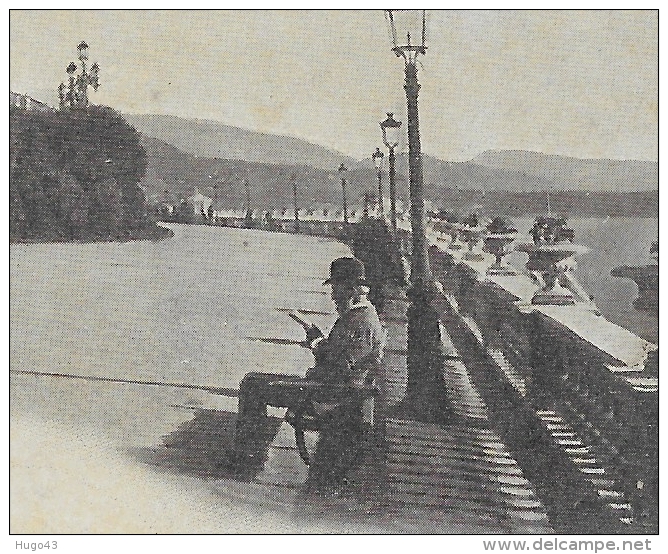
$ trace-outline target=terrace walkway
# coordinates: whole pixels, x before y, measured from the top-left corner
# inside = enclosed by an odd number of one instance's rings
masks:
[[[553,532],[544,509],[533,488],[488,419],[487,407],[471,381],[466,368],[459,357],[447,334],[443,332],[448,359],[444,374],[448,397],[454,407],[456,421],[442,425],[419,422],[399,408],[407,385],[406,354],[406,298],[400,290],[394,290],[381,317],[388,331],[388,341],[382,374],[377,377],[382,394],[376,405],[376,435],[367,443],[360,466],[351,474],[349,491],[342,497],[323,500],[302,496],[300,489],[307,476],[307,467],[300,461],[291,427],[283,421],[269,446],[268,457],[263,470],[253,480],[254,485],[265,485],[287,505],[294,505],[296,517],[310,519],[327,514],[380,531],[403,533],[465,533],[524,534]],[[313,448],[315,436],[306,438]]]

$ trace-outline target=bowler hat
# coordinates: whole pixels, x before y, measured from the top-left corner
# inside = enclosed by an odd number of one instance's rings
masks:
[[[334,260],[331,264],[330,269],[330,277],[322,284],[341,283],[345,283],[355,285],[366,285],[365,270],[363,262],[356,258],[352,257],[343,257]]]

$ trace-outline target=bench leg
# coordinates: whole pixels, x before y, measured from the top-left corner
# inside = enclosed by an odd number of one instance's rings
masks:
[[[363,424],[361,411],[354,411],[335,413],[330,420],[321,427],[319,440],[309,470],[307,489],[312,492],[323,494],[333,493],[340,490],[350,469],[357,463],[361,451],[363,436]]]

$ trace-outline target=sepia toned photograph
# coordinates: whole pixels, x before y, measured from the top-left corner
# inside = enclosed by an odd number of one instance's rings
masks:
[[[659,533],[659,346],[658,10],[274,9],[171,10],[9,10],[9,533],[53,546],[56,535],[453,535],[470,537],[469,551],[583,549],[559,536],[611,539],[600,550],[650,550]],[[497,537],[521,536],[524,542],[507,548]]]

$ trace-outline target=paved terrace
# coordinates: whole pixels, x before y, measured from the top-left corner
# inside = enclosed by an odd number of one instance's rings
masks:
[[[283,410],[275,410],[275,427],[267,434],[268,458],[263,470],[245,484],[225,479],[215,467],[210,473],[229,494],[235,490],[239,499],[290,512],[297,519],[311,524],[327,515],[353,530],[412,533],[517,533],[582,532],[581,522],[588,519],[591,532],[625,533],[643,531],[635,527],[630,505],[614,477],[614,446],[607,451],[599,436],[592,436],[587,423],[573,420],[583,416],[567,406],[526,407],[527,384],[499,350],[489,350],[475,321],[459,311],[455,298],[446,295],[438,302],[442,317],[454,334],[441,327],[447,358],[444,376],[447,397],[456,415],[452,422],[441,425],[422,423],[400,408],[407,384],[406,355],[406,297],[397,289],[381,315],[389,334],[383,370],[377,379],[383,393],[377,404],[376,436],[366,445],[363,461],[352,474],[350,490],[344,498],[319,500],[303,496],[301,489],[308,473],[296,450],[292,428],[282,421]],[[599,316],[593,304],[581,303],[574,306],[532,306],[529,301],[538,286],[526,275],[490,278],[499,287],[513,295],[520,310],[538,310],[616,360],[607,368],[637,392],[657,392],[658,380],[638,375],[648,354],[657,347]],[[181,444],[179,431],[166,438],[167,445],[193,451],[201,449],[221,454],[230,442],[235,416],[231,404],[228,412],[199,413],[182,435],[188,436],[187,444]],[[463,251],[447,251],[458,262],[469,266],[482,281],[493,257],[486,253],[481,261],[463,260]],[[469,349],[466,334],[474,337],[489,358],[481,361]],[[527,449],[521,441],[537,432],[543,441]],[[438,234],[430,233],[430,243],[446,251],[447,245]],[[512,390],[491,377],[501,371]],[[313,434],[306,439],[313,450],[316,438]],[[467,350],[462,357],[454,344]],[[488,367],[490,358],[497,368]]]
[[[448,359],[443,372],[447,397],[456,415],[442,426],[415,421],[401,406],[407,383],[406,356],[406,299],[402,291],[394,290],[381,317],[389,335],[382,373],[377,377],[382,393],[377,403],[376,435],[366,444],[360,465],[351,475],[350,491],[342,498],[320,500],[305,496],[301,489],[308,473],[296,450],[292,429],[282,421],[283,410],[273,410],[274,425],[267,433],[268,459],[262,471],[243,481],[230,477],[223,462],[231,444],[236,414],[234,391],[220,391],[220,397],[196,388],[184,396],[182,390],[166,384],[108,379],[97,381],[81,376],[80,387],[111,395],[116,405],[123,394],[136,403],[135,389],[152,398],[151,406],[164,406],[163,441],[157,448],[151,430],[159,418],[151,411],[152,424],[139,419],[134,427],[118,431],[125,440],[133,436],[135,456],[150,466],[201,478],[200,485],[236,503],[289,515],[297,529],[330,531],[417,533],[546,533],[563,531],[563,522],[553,518],[554,501],[549,487],[569,489],[569,482],[559,482],[545,452],[520,450],[506,430],[518,422],[498,417],[515,417],[527,387],[500,352],[488,352],[507,377],[512,391],[489,379],[489,367],[462,361],[472,359],[463,335],[481,336],[474,322],[458,312],[454,299],[445,297],[440,302],[444,322],[454,312],[458,323],[441,331]],[[536,414],[555,443],[569,456],[572,464],[588,478],[594,496],[606,503],[612,514],[622,521],[629,507],[623,494],[615,488],[614,475],[594,458],[581,429],[575,427],[555,409],[547,407]],[[589,320],[620,333],[620,342],[628,339],[632,344],[599,343],[614,352],[618,363],[610,367],[611,374],[621,375],[634,390],[655,391],[654,383],[634,382],[634,368],[654,346],[595,315],[588,306],[579,311],[582,323],[573,327],[585,336],[590,332]],[[68,391],[72,381],[13,374],[16,396],[42,387]],[[527,302],[536,286],[523,276],[505,284],[505,288],[518,287],[518,302]],[[526,460],[531,456],[543,461],[541,475]],[[476,262],[466,262],[482,276],[490,258],[476,266]],[[552,318],[562,317],[555,308],[539,307]],[[105,402],[85,404],[93,412]],[[446,246],[432,234],[432,243]],[[113,421],[106,413],[98,420]],[[505,278],[499,277],[496,283],[503,287]],[[315,436],[308,436],[312,450]],[[571,526],[579,521],[569,517]]]
[[[302,488],[307,476],[307,468],[298,456],[292,428],[281,420],[283,410],[273,409],[275,427],[267,433],[268,457],[263,469],[245,483],[226,477],[220,465],[211,463],[206,473],[226,495],[234,495],[241,501],[291,513],[296,522],[311,528],[314,522],[332,518],[351,531],[409,533],[523,534],[552,532],[546,513],[531,484],[490,422],[488,410],[447,334],[443,334],[449,360],[444,370],[447,393],[457,414],[451,423],[442,425],[423,423],[410,417],[399,407],[407,385],[406,354],[406,298],[402,291],[394,290],[381,317],[388,331],[388,341],[382,372],[378,377],[381,395],[376,404],[376,435],[366,443],[360,465],[351,473],[349,490],[340,498],[322,499],[303,495]],[[165,438],[164,449],[165,462],[195,469],[203,460],[222,459],[231,442],[235,413],[208,410],[196,412],[196,418]],[[317,436],[307,433],[307,442],[312,452]]]

